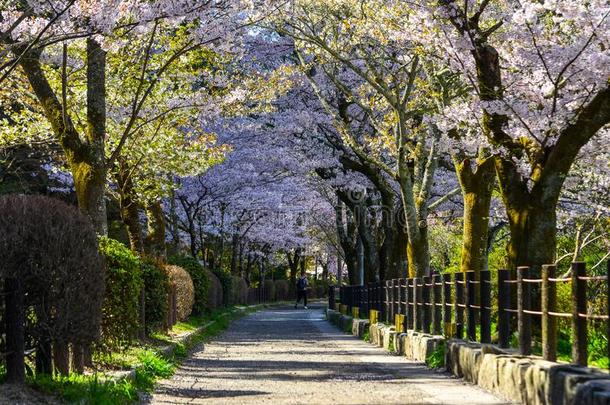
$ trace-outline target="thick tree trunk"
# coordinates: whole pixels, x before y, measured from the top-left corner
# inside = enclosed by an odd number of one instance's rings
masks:
[[[106,134],[106,90],[105,81],[106,53],[101,47],[99,43],[91,38],[87,38],[87,131],[86,135],[88,152],[85,157],[77,166],[77,171],[74,176],[79,207],[90,217],[98,233],[102,235],[107,235],[107,219],[105,195],[105,190],[107,179],[104,141]]]
[[[301,265],[301,248],[296,248],[292,257],[290,252],[286,253],[290,272],[289,287],[291,293],[294,294],[296,289],[296,284],[297,274],[299,270],[299,265]]]
[[[36,349],[35,368],[37,374],[43,374],[52,375],[53,368],[52,367],[52,352],[51,337],[46,333],[44,333],[38,338],[39,340],[36,345]]]
[[[84,366],[85,362],[84,355],[85,350],[83,346],[79,344],[72,344],[72,370],[76,373],[82,374],[84,371]]]
[[[57,97],[46,77],[39,60],[40,51],[28,51],[20,61],[21,66],[66,156],[73,178],[79,207],[91,220],[98,234],[107,235],[107,222],[105,197],[106,173],[104,144],[105,130],[105,53],[93,39],[87,39],[87,120],[88,128],[82,140],[66,110]]]
[[[67,343],[61,342],[54,342],[53,347],[53,359],[54,365],[56,372],[63,376],[68,376],[70,371],[69,366],[69,347]]]
[[[392,227],[384,227],[384,241],[380,250],[380,259],[381,263],[380,270],[380,279],[385,280],[406,277],[407,273],[407,252],[408,236],[405,230],[397,221]]]
[[[399,159],[400,190],[401,196],[407,234],[408,234],[407,251],[408,274],[410,278],[427,276],[429,273],[429,263],[430,259],[427,223],[427,201],[418,201],[419,205],[417,204],[412,185],[409,169],[403,159]]]
[[[160,201],[156,201],[146,206],[147,224],[147,228],[148,232],[146,238],[146,247],[147,253],[157,257],[164,258],[166,257],[165,237],[165,223],[162,206]]]
[[[514,270],[518,266],[530,266],[536,275],[543,264],[552,264],[555,260],[557,226],[556,221],[556,213],[558,200],[565,176],[561,173],[545,174],[544,178],[530,190],[513,165],[512,161],[496,158],[496,169],[504,203],[506,207],[511,233],[511,239],[507,249],[509,267]]]
[[[170,234],[171,232],[172,239],[171,246],[168,247],[168,254],[173,255],[178,254],[180,247],[180,241],[178,223],[179,221],[177,211],[175,194],[173,191],[170,199],[169,218],[169,222],[171,229]]]
[[[251,284],[251,273],[252,261],[252,257],[249,253],[246,261],[246,265],[244,273],[244,277],[249,287]]]
[[[489,213],[495,176],[494,159],[490,157],[478,162],[475,170],[472,169],[470,159],[455,161],[456,172],[461,186],[464,206],[463,219],[463,237],[461,257],[461,271],[474,271],[478,275],[483,270],[488,270],[488,252],[487,248],[489,225]]]
[[[423,224],[417,228],[418,233],[414,237],[409,239],[407,243],[407,254],[408,274],[410,278],[417,277],[421,277],[429,275],[429,263],[430,259],[429,252],[429,243],[428,238],[427,225]]]
[[[357,238],[356,227],[353,220],[351,220],[351,216],[347,215],[346,208],[340,199],[335,209],[336,211],[336,226],[339,242],[344,254],[344,261],[346,265],[348,276],[348,283],[354,285],[358,276],[357,261]]]
[[[140,218],[139,209],[132,179],[131,178],[128,167],[125,162],[119,161],[117,172],[115,174],[116,181],[119,189],[119,200],[120,212],[123,223],[125,224],[131,249],[135,252],[140,253],[144,252],[142,233]]]
[[[554,264],[556,253],[556,235],[557,231],[556,222],[556,204],[551,206],[543,205],[536,201],[529,201],[534,203],[527,207],[519,208],[509,208],[509,221],[511,233],[511,239],[507,249],[509,267],[513,269],[519,266],[530,266],[537,273],[543,264]]]
[[[374,282],[379,274],[380,260],[378,244],[372,230],[367,222],[369,221],[360,220],[358,226],[358,233],[363,246],[364,254],[364,283],[370,282]],[[359,280],[359,276],[355,279]]]

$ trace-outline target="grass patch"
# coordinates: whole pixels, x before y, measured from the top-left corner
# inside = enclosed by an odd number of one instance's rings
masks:
[[[142,352],[139,358],[140,363],[135,370],[135,381],[139,390],[147,391],[151,391],[154,387],[156,379],[161,378],[167,378],[173,375],[175,368],[175,363],[161,356],[157,353],[148,349],[147,351]]]
[[[371,341],[370,337],[370,333],[369,329],[366,329],[362,337],[364,341],[370,343]]]
[[[445,342],[441,341],[438,346],[426,359],[426,364],[431,368],[437,368],[444,367],[445,363]]]
[[[63,400],[72,403],[77,403],[95,405],[103,405],[124,404],[133,403],[138,399],[137,386],[131,382],[125,379],[117,381],[101,378],[96,375],[92,376],[72,374],[68,376],[59,376],[53,377],[46,375],[39,375],[28,379],[28,383],[40,391],[56,395]]]
[[[153,390],[158,379],[171,377],[177,366],[197,344],[208,341],[227,329],[231,321],[262,308],[257,306],[241,310],[234,308],[225,309],[203,316],[191,318],[187,321],[178,323],[169,334],[156,333],[151,335],[152,340],[135,345],[121,352],[96,353],[94,361],[97,365],[109,369],[135,369],[135,377],[133,381],[126,379],[114,380],[102,374],[59,376],[38,375],[28,377],[28,384],[45,393],[52,394],[69,403],[100,405],[132,404],[138,400],[138,392],[149,392]],[[198,333],[191,335],[185,343],[176,343],[172,340],[178,335],[194,331],[204,325],[208,325]],[[174,344],[173,350],[167,355],[163,355],[159,350],[169,344]],[[0,364],[0,383],[5,375],[4,369]]]

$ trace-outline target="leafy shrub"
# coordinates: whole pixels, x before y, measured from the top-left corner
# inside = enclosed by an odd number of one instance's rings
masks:
[[[190,256],[182,256],[176,255],[168,258],[168,263],[182,267],[188,272],[193,282],[195,295],[193,307],[193,313],[198,315],[203,314],[209,307],[208,302],[208,291],[210,287],[210,282],[208,274],[198,260]]]
[[[289,285],[287,280],[276,280],[275,283],[275,300],[278,301],[288,300],[289,296]]]
[[[230,306],[230,300],[232,296],[232,277],[230,273],[221,269],[215,269],[211,271],[218,277],[222,287],[222,298],[223,296],[222,305],[225,306]]]
[[[137,333],[139,326],[139,302],[141,290],[143,283],[140,260],[129,248],[117,241],[103,236],[100,240],[100,252],[105,256],[107,265],[106,280],[106,292],[103,305],[102,330],[104,344],[108,347],[122,347],[128,345]]]
[[[194,288],[192,279],[186,270],[181,267],[174,265],[166,265],[165,268],[168,274],[170,282],[176,293],[177,316],[178,320],[186,320],[192,311],[194,300]]]
[[[145,288],[145,320],[147,333],[163,329],[166,324],[166,320],[168,309],[168,296],[170,289],[169,277],[164,268],[149,260],[143,262],[141,267]]]
[[[208,292],[207,305],[210,310],[218,308],[223,306],[223,290],[221,282],[215,274],[206,269],[206,273],[209,281],[210,281],[210,286]]]
[[[248,286],[245,280],[241,277],[233,276],[233,304],[238,304],[242,305],[247,303]]]

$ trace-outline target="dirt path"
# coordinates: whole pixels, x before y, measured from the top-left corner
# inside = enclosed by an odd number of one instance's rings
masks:
[[[449,404],[453,405],[502,404],[506,403],[481,389],[444,374],[435,372],[402,357],[388,354],[383,350],[341,332],[325,321],[321,304],[307,310],[284,307],[260,311],[233,323],[228,330],[184,363],[171,380],[161,382],[150,403],[155,404],[181,404],[185,403],[234,404]]]

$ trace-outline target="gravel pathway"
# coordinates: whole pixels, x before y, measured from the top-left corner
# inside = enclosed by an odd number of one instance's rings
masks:
[[[431,371],[422,365],[394,355],[341,332],[324,319],[322,305],[314,305],[308,310],[281,307],[260,311],[234,322],[226,332],[194,353],[177,371],[172,379],[161,382],[156,392],[148,402],[154,404],[334,404],[449,404],[453,405],[502,404],[507,403],[477,387],[452,378],[448,374]]]

